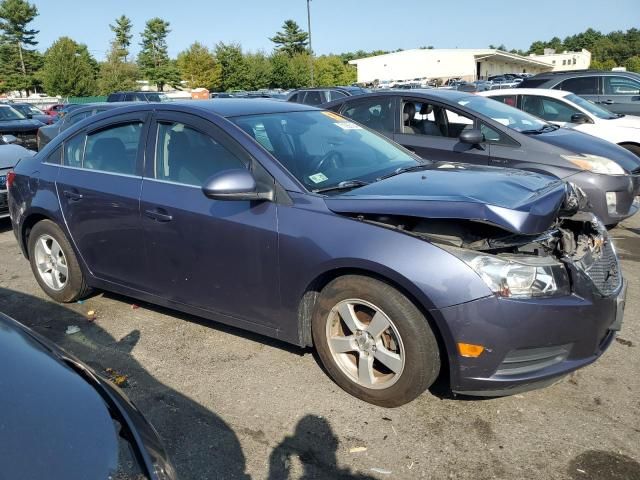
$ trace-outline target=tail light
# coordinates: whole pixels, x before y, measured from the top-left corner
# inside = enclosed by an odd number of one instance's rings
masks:
[[[7,189],[11,188],[12,185],[15,179],[16,173],[13,171],[9,171],[6,176],[6,181]]]

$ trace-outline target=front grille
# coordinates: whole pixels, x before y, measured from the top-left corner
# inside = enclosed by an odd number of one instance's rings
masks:
[[[0,192],[0,215],[6,214],[8,212],[8,208],[7,193],[5,192]]]
[[[603,247],[601,257],[589,266],[585,271],[592,281],[600,293],[604,296],[611,296],[617,291],[621,283],[622,278],[618,263],[617,257],[610,240],[607,240]]]
[[[571,344],[557,346],[534,348],[517,349],[509,352],[496,371],[495,375],[499,376],[520,375],[529,374],[547,368],[563,361],[567,358],[571,350]]]

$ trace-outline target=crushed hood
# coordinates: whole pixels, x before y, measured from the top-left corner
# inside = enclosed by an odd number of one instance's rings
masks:
[[[396,215],[434,219],[455,219],[477,221],[491,224],[513,233],[528,235],[544,232],[553,224],[567,196],[566,184],[552,177],[516,170],[460,164],[438,162],[424,170],[403,173],[336,196],[326,198],[326,204],[331,211],[344,214],[383,215]]]

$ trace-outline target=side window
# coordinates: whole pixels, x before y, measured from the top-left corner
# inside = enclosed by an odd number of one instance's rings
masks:
[[[87,112],[82,112],[72,116],[67,116],[67,118],[65,118],[65,128],[67,128],[76,123],[77,123],[85,118],[89,117],[91,115],[91,111],[85,111]]]
[[[84,157],[82,164],[83,168],[123,174],[134,175],[136,171],[137,156],[142,128],[142,123],[131,123],[107,128],[91,134],[87,136]]]
[[[490,98],[501,102],[513,107],[517,107],[517,96],[515,95],[502,95],[498,96],[491,96]]]
[[[402,133],[444,137],[457,138],[464,129],[473,128],[474,120],[469,117],[437,105],[433,105],[428,103],[411,101],[403,101],[403,120]]]
[[[62,147],[58,147],[43,161],[46,163],[59,165],[61,164],[62,154]]]
[[[522,110],[533,115],[548,121],[563,122],[571,122],[571,116],[579,111],[573,107],[558,99],[548,98],[536,96],[524,95],[523,98]]]
[[[336,99],[344,98],[347,96],[346,94],[340,91],[334,90],[332,90],[328,92],[329,94],[329,101],[338,100]]]
[[[377,131],[391,134],[393,131],[392,97],[383,97],[381,98],[375,98],[367,100],[348,103],[343,106],[342,115],[370,128]]]
[[[560,90],[569,91],[578,95],[593,95],[598,94],[598,77],[592,76],[587,77],[581,77],[571,78],[563,81],[555,88]]]
[[[509,137],[503,134],[489,126],[481,122],[480,129],[481,132],[484,136],[484,138],[487,143],[497,144],[511,146],[517,146],[518,144],[513,140]]]
[[[82,134],[79,134],[64,142],[64,148],[63,165],[79,168],[82,167],[82,160],[84,153],[86,135]]]
[[[246,164],[237,153],[232,151],[221,144],[208,135],[200,132],[181,123],[158,123],[155,160],[155,178],[195,186],[202,186],[208,178],[217,173],[228,169],[247,168]]]
[[[607,95],[640,95],[640,82],[634,80],[630,78],[617,76],[604,76],[604,93]]]
[[[290,97],[288,101],[291,102],[297,102],[299,101],[300,93],[295,93]]]

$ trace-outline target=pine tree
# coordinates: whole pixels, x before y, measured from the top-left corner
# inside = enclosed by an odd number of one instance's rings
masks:
[[[117,53],[125,62],[128,60],[129,48],[131,44],[132,34],[131,35],[132,24],[130,19],[124,15],[122,15],[116,19],[115,25],[109,25],[110,29],[115,33],[115,39],[112,46],[113,47],[117,48]]]
[[[34,38],[40,31],[28,28],[28,26],[38,14],[37,7],[24,0],[1,0],[0,5],[0,76],[4,81],[3,90],[25,90],[29,95],[29,90],[33,88],[37,82],[33,75],[41,65],[41,56],[34,48],[38,43]]]
[[[177,86],[180,81],[180,75],[178,70],[168,57],[166,38],[170,32],[169,27],[170,23],[156,17],[149,20],[146,24],[145,29],[141,35],[142,41],[140,44],[142,48],[138,56],[138,64],[145,78],[156,85],[159,91],[163,91],[165,85]]]
[[[95,94],[96,88],[96,73],[99,66],[84,44],[79,44],[67,37],[60,37],[44,54],[44,65],[41,73],[44,86],[48,93],[52,95],[71,96],[87,96]]]
[[[269,39],[276,44],[276,50],[283,52],[292,57],[297,54],[305,53],[308,43],[308,33],[301,30],[297,23],[293,20],[289,19],[284,22],[283,27],[283,31],[277,32],[275,36]]]

